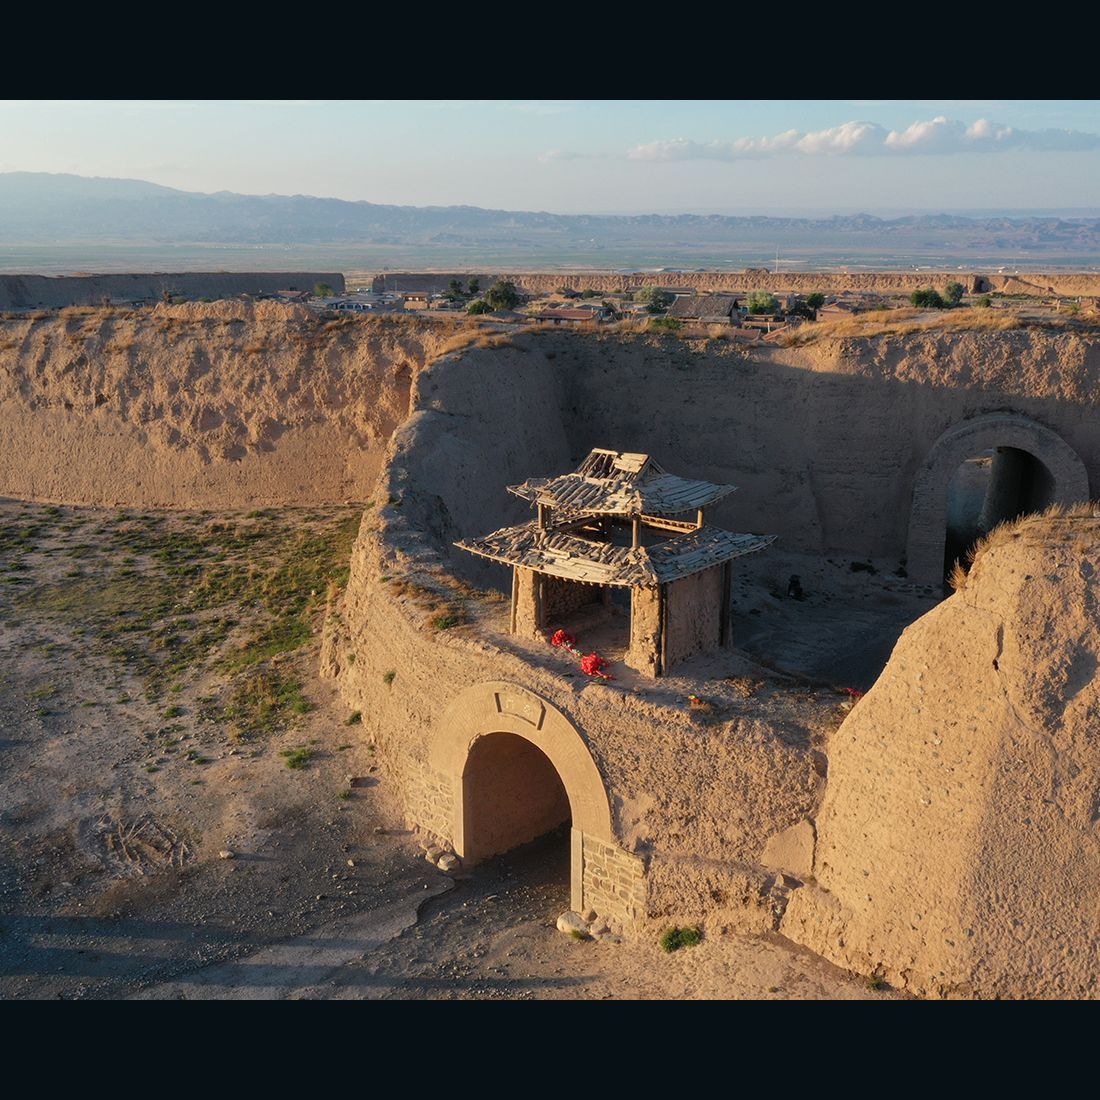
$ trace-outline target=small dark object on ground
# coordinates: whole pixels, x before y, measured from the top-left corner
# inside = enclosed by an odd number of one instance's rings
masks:
[[[877,570],[871,562],[861,562],[853,561],[850,566],[850,572],[867,572],[871,574],[876,574]]]
[[[801,584],[799,575],[791,575],[788,584],[787,597],[799,600],[804,599],[804,593]]]

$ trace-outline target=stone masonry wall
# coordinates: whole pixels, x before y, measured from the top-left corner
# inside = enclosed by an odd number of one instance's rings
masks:
[[[641,858],[590,836],[582,834],[583,876],[583,904],[610,921],[631,927],[645,916],[646,897],[645,866]]]

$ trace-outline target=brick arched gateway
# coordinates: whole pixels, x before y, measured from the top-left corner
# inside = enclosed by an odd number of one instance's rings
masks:
[[[915,480],[907,546],[907,569],[911,578],[924,584],[940,584],[943,577],[944,546],[947,527],[947,501],[948,487],[953,474],[966,459],[985,450],[1010,449],[1023,452],[1039,462],[1050,478],[1047,502],[1068,504],[1089,499],[1088,474],[1080,457],[1058,434],[1031,418],[1012,412],[984,414],[955,425],[936,441]]]
[[[476,862],[481,854],[469,828],[477,821],[476,807],[468,803],[478,792],[469,781],[468,767],[476,746],[502,734],[528,742],[550,763],[567,796],[571,826],[571,907],[580,912],[590,908],[609,918],[630,925],[640,917],[644,899],[644,865],[640,859],[618,847],[613,832],[609,799],[602,776],[583,737],[564,714],[545,699],[514,683],[492,681],[470,686],[453,699],[437,723],[429,748],[429,767],[445,800],[440,822],[457,854],[468,862]],[[531,837],[516,834],[521,841]]]

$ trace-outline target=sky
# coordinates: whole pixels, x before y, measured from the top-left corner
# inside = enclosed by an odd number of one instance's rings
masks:
[[[404,205],[458,205],[562,213],[900,213],[912,210],[1078,210],[1100,214],[1100,101],[910,100],[781,101],[600,100],[484,101],[0,101],[0,171],[39,171],[140,179],[190,191],[301,194]]]

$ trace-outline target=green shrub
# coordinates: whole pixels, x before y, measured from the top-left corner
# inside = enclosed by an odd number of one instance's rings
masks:
[[[937,291],[932,288],[926,288],[913,291],[910,297],[910,302],[914,307],[943,309],[947,307],[947,304]]]
[[[307,748],[299,748],[297,749],[281,751],[279,755],[284,758],[287,768],[294,770],[299,770],[305,768],[313,756],[313,751]]]
[[[682,322],[675,318],[664,317],[654,318],[649,320],[647,326],[648,330],[675,332],[679,331],[682,327]]]
[[[361,724],[362,720],[362,716],[361,711],[356,710],[344,721],[345,726],[349,726]]]
[[[384,683],[388,686],[392,685],[396,675],[395,671],[392,670],[385,673],[382,678]]]
[[[681,927],[675,926],[666,930],[662,935],[659,942],[662,949],[670,953],[682,947],[689,946],[694,946],[702,941],[702,930],[698,927]]]

